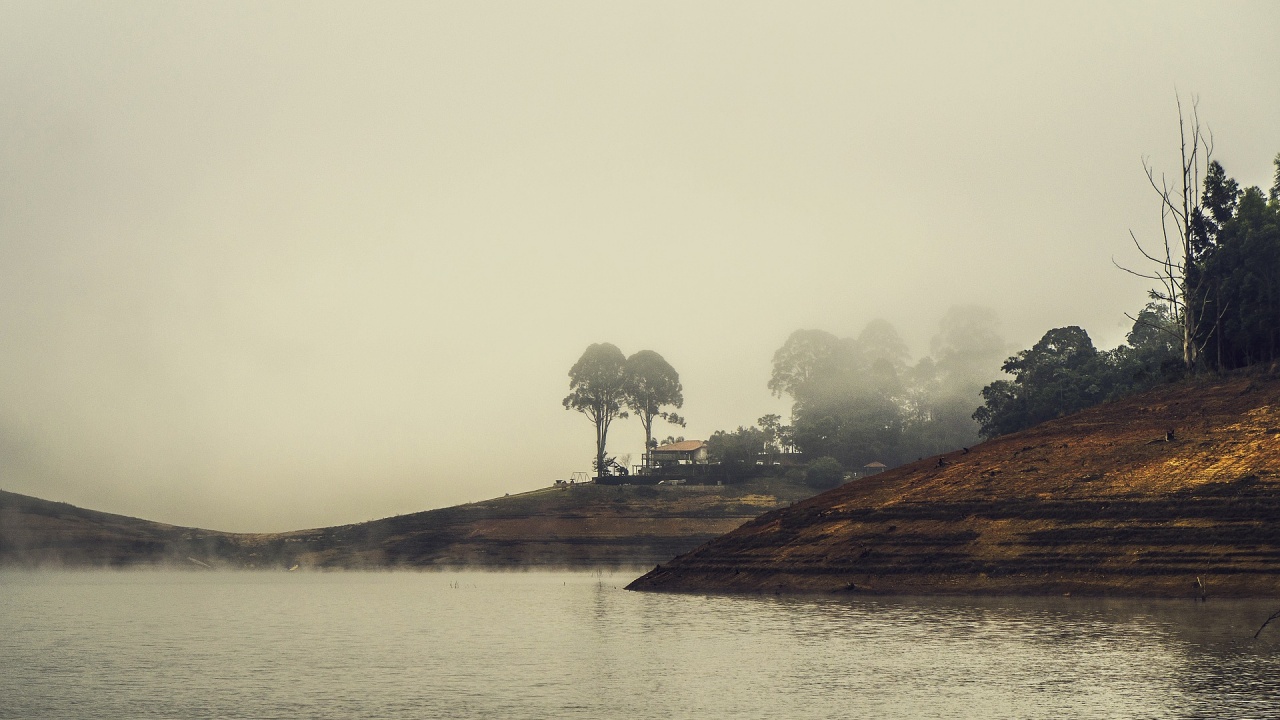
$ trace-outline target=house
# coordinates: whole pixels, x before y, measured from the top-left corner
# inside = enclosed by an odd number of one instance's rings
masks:
[[[707,462],[707,446],[704,441],[694,440],[689,440],[658,446],[649,453],[650,464],[660,467],[674,465],[703,464]]]
[[[886,465],[877,461],[874,461],[863,466],[862,470],[859,476],[863,477],[880,473],[887,469]]]

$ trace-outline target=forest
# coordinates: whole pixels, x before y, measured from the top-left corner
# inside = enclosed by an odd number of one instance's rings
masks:
[[[1159,183],[1150,167],[1147,174],[1160,199],[1164,232],[1161,245],[1133,241],[1148,267],[1119,269],[1155,282],[1147,304],[1134,314],[1124,345],[1100,351],[1081,326],[1050,328],[1033,346],[1008,356],[995,311],[979,306],[953,306],[940,321],[927,356],[912,361],[906,343],[888,321],[872,320],[856,337],[840,337],[820,329],[796,329],[773,355],[768,390],[792,401],[790,425],[771,413],[753,425],[717,431],[707,440],[710,459],[745,475],[755,473],[758,459],[790,454],[821,465],[818,474],[829,478],[832,466],[855,471],[872,462],[894,465],[962,448],[1192,374],[1226,372],[1280,361],[1280,154],[1274,158],[1275,178],[1270,190],[1240,186],[1219,162],[1209,159],[1210,147],[1194,124],[1189,145],[1184,145],[1180,184]],[[572,391],[564,407],[582,412],[597,426],[596,464],[603,467],[609,422],[633,412],[642,419],[647,449],[658,443],[651,431],[655,417],[683,427],[684,419],[665,408],[679,409],[683,401],[678,373],[657,354],[646,350],[627,358],[612,344],[592,345],[570,372]]]
[[[851,471],[875,460],[892,465],[968,446],[1192,374],[1225,372],[1280,361],[1280,154],[1274,159],[1275,180],[1268,192],[1258,187],[1241,188],[1218,161],[1207,160],[1198,173],[1196,160],[1209,154],[1202,145],[1184,151],[1183,188],[1156,185],[1167,222],[1164,247],[1141,253],[1156,269],[1131,273],[1158,281],[1149,303],[1135,314],[1124,345],[1100,351],[1081,326],[1051,328],[1034,345],[1000,361],[1004,350],[993,311],[975,307],[954,307],[941,322],[928,356],[910,364],[905,344],[887,321],[872,321],[856,338],[840,338],[820,330],[796,330],[774,355],[769,390],[793,400],[791,425],[781,425],[775,415],[761,418],[759,425],[718,432],[711,439],[712,456],[723,460],[746,454],[747,448],[762,447],[758,452],[798,451],[808,458],[831,457]],[[1008,377],[991,381],[996,366]]]

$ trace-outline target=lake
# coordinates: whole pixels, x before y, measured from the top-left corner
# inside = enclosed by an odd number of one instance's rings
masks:
[[[642,594],[622,590],[634,573],[329,573],[105,572],[0,574],[0,718],[805,718],[1249,718],[1280,717],[1280,621],[1268,627],[1258,641],[1251,636],[1280,601],[1155,601],[1070,598],[788,598]]]

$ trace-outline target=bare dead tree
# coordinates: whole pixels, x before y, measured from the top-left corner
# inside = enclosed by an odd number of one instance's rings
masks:
[[[1149,249],[1130,231],[1131,240],[1144,259],[1154,265],[1154,271],[1142,272],[1123,266],[1113,260],[1116,267],[1128,273],[1157,283],[1149,292],[1150,298],[1168,307],[1176,329],[1152,325],[1126,314],[1135,323],[1141,322],[1162,333],[1170,334],[1181,345],[1183,364],[1188,371],[1196,369],[1204,344],[1202,340],[1208,294],[1203,292],[1203,275],[1195,271],[1195,264],[1202,249],[1197,244],[1196,224],[1202,216],[1201,186],[1213,152],[1212,133],[1202,129],[1198,116],[1198,98],[1193,96],[1189,113],[1184,111],[1180,96],[1176,96],[1179,121],[1181,163],[1179,177],[1171,182],[1162,172],[1157,182],[1155,169],[1147,157],[1143,157],[1143,167],[1150,184],[1160,198],[1161,212],[1162,247]]]

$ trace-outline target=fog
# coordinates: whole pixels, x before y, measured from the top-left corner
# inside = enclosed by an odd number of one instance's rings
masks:
[[[1083,325],[1101,347],[1120,343],[1147,287],[1111,264],[1135,259],[1127,232],[1155,238],[1160,214],[1140,161],[1176,170],[1176,93],[1197,94],[1220,161],[1243,184],[1271,185],[1271,159],[1280,148],[1280,7],[1274,4],[1096,3],[1044,10],[1021,3],[918,4],[876,3],[514,3],[292,4],[38,3],[0,4],[0,488],[107,511],[223,530],[270,531],[353,522],[533,489],[589,468],[594,449],[591,423],[562,407],[568,369],[591,342],[658,351],[682,374],[687,428],[654,427],[696,439],[790,409],[767,389],[772,354],[796,328],[817,328],[845,338],[883,317],[920,357],[954,304],[995,307],[1013,349],[1028,346],[1051,326]],[[643,432],[635,419],[614,423],[609,451],[639,455]]]

